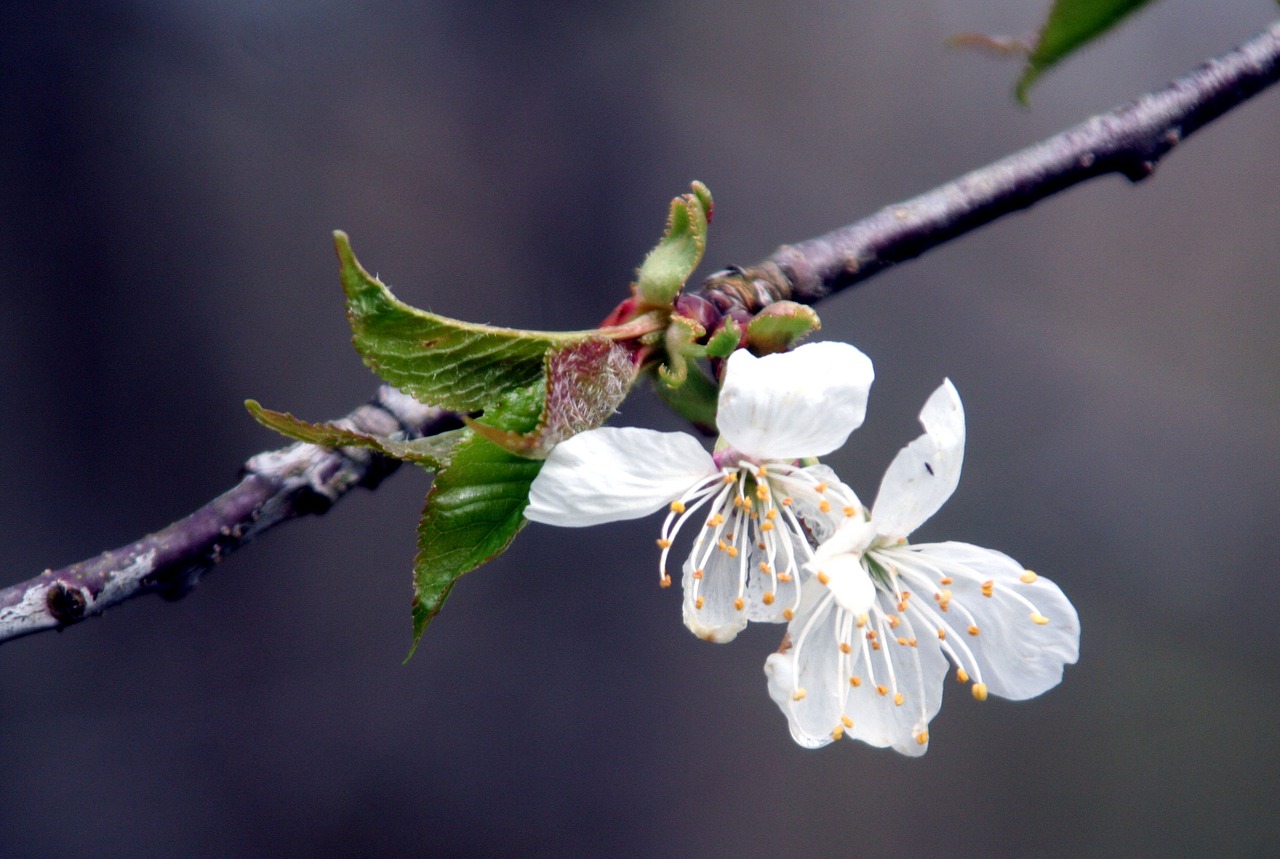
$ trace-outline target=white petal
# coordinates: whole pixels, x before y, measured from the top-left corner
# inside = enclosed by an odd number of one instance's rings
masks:
[[[844,685],[848,682],[841,675],[837,622],[841,614],[829,592],[813,578],[803,587],[801,608],[789,625],[782,651],[768,656],[764,668],[768,681],[769,694],[787,718],[793,738],[800,745],[809,748],[824,746],[833,741],[837,725],[842,727]]]
[[[870,359],[852,345],[835,342],[805,344],[793,351],[757,358],[745,350],[737,350],[729,357],[719,398],[717,424],[724,439],[736,449],[755,459],[791,459],[824,455],[839,448],[864,419],[868,393],[874,375]]]
[[[841,608],[855,616],[867,613],[875,599],[876,589],[872,579],[862,565],[860,555],[844,553],[813,561],[806,566],[819,582],[825,584]]]
[[[872,518],[879,533],[887,538],[905,538],[938,510],[954,491],[958,483],[964,454],[965,432],[964,412],[958,394],[950,381],[946,380],[929,398],[919,416],[926,432],[900,451],[884,476],[873,509]]]
[[[685,562],[683,582],[683,616],[685,625],[698,637],[714,643],[726,643],[733,640],[739,632],[747,626],[748,619],[745,609],[738,609],[734,602],[739,598],[740,561],[723,551],[714,548],[702,571],[702,578],[695,578],[695,560],[692,556]]]
[[[804,561],[803,548],[797,542],[803,538],[785,530],[775,542],[772,560],[767,549],[751,548],[748,566],[749,574],[745,596],[747,620],[754,622],[786,623],[783,611],[796,607],[800,577],[799,564]],[[786,582],[779,578],[778,573],[786,573],[789,561],[794,561],[796,565]],[[781,543],[785,539],[791,540],[791,552]],[[761,563],[768,565],[773,574],[765,573]]]
[[[846,508],[852,509],[854,515],[861,516],[863,510],[855,492],[840,480],[834,471],[826,465],[817,464],[797,469],[789,474],[781,475],[779,465],[775,464],[770,467],[770,480],[775,483],[775,495],[790,495],[793,500],[792,508],[809,529],[815,541],[820,542],[827,540],[841,524],[847,521]],[[816,486],[824,486],[824,491],[820,493],[816,491]],[[824,500],[828,509],[822,510]]]
[[[882,617],[892,615],[900,619],[900,626],[891,630],[886,622],[877,632],[881,650],[868,648],[851,670],[861,682],[856,687],[851,684],[845,707],[854,724],[847,735],[877,747],[890,747],[907,756],[919,756],[927,750],[927,727],[940,708],[947,665],[936,638],[928,636],[928,631],[914,628],[909,619],[898,614],[894,597],[880,590],[878,614]],[[908,642],[914,637],[917,641],[916,646],[898,643],[899,636]],[[902,704],[897,703],[894,690],[902,695]]]
[[[822,561],[844,554],[852,554],[859,555],[865,551],[876,535],[875,527],[864,519],[853,518],[844,523],[826,540],[818,545],[814,553],[815,560]]]
[[[1003,553],[965,543],[946,542],[889,550],[896,557],[915,556],[907,561],[912,569],[919,569],[922,562],[951,578],[952,603],[947,619],[964,631],[966,613],[971,616],[979,634],[959,636],[972,653],[990,693],[1017,701],[1036,696],[1060,683],[1065,665],[1077,662],[1080,630],[1077,612],[1056,584],[1043,577],[1027,573],[1019,563]],[[990,597],[984,596],[983,583],[990,582]],[[1032,617],[1033,613],[1047,621],[1039,624]],[[924,597],[916,587],[909,588]]]
[[[530,488],[530,503],[523,514],[530,520],[569,528],[642,517],[653,513],[717,470],[712,458],[695,438],[685,433],[665,433],[639,428],[600,428],[578,434],[555,446]]]

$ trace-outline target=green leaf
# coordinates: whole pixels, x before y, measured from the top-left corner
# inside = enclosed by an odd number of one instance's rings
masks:
[[[754,351],[763,354],[786,351],[798,340],[821,327],[819,317],[811,307],[788,301],[778,301],[766,307],[747,324],[747,339]]]
[[[529,489],[543,463],[513,454],[466,430],[467,437],[457,445],[449,462],[436,475],[418,527],[418,550],[414,567],[413,628],[413,650],[459,577],[504,552],[525,523],[523,512],[528,502]],[[541,384],[511,394],[486,415],[498,429],[516,432],[533,430],[544,405]]]
[[[502,328],[458,321],[406,305],[395,298],[387,287],[362,268],[352,252],[346,233],[334,232],[354,344],[366,363],[385,380],[423,402],[460,412],[481,411],[506,393],[528,387],[541,379],[545,355],[549,348],[596,338],[591,332],[541,332]]]
[[[676,198],[671,203],[664,236],[646,258],[637,273],[636,293],[646,305],[662,307],[670,306],[700,262],[705,249],[707,228],[713,209],[713,202],[709,190],[702,183],[694,181],[692,185],[692,192]]]
[[[290,414],[266,409],[253,399],[245,400],[245,406],[254,418],[263,425],[284,435],[301,441],[326,447],[359,447],[372,449],[394,458],[418,464],[429,470],[436,470],[447,464],[455,448],[463,438],[465,430],[457,429],[409,441],[362,433],[334,423],[313,424],[301,420]]]
[[[683,384],[677,387],[672,387],[660,379],[653,386],[658,395],[667,405],[702,431],[709,435],[716,435],[716,415],[718,403],[719,389],[717,385],[702,369],[697,363],[689,362]]]
[[[1020,102],[1027,104],[1027,95],[1032,85],[1045,71],[1070,54],[1109,30],[1130,14],[1146,4],[1151,0],[1056,0],[1040,32],[1037,44],[1029,58],[1016,88],[1016,96]]]
[[[739,347],[742,341],[742,331],[736,320],[726,316],[721,326],[711,337],[706,346],[706,358],[726,358]]]
[[[470,421],[469,426],[478,434],[511,452],[525,457],[544,458],[557,443],[580,432],[600,426],[614,413],[630,390],[638,371],[630,350],[616,343],[594,340],[550,350],[546,360],[546,384],[543,410],[535,431],[524,433],[500,430],[485,423]]]

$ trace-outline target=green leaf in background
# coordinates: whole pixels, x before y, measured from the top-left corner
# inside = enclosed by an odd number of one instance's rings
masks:
[[[1150,2],[1150,0],[1056,0],[1040,32],[1036,46],[1029,57],[1016,89],[1016,98],[1025,105],[1030,87],[1049,68],[1082,46],[1106,32],[1131,13]]]
[[[670,306],[701,260],[706,244],[707,226],[713,211],[713,203],[709,188],[696,180],[692,185],[692,192],[672,200],[664,236],[646,257],[637,274],[636,293],[646,305],[661,307]]]
[[[248,400],[244,403],[252,416],[265,426],[291,438],[326,447],[358,447],[369,448],[391,457],[418,464],[431,471],[445,467],[455,448],[468,435],[465,429],[457,429],[427,437],[407,441],[366,434],[332,423],[314,424],[303,421],[290,414],[265,409],[256,400]]]
[[[543,410],[536,429],[527,433],[500,430],[487,423],[473,421],[468,424],[476,433],[511,452],[525,457],[544,458],[556,444],[577,433],[601,426],[616,410],[628,393],[637,376],[638,368],[633,360],[631,351],[620,345],[602,340],[590,340],[549,350],[546,360],[546,386]]]
[[[536,332],[465,323],[415,308],[398,301],[384,284],[366,272],[354,256],[346,234],[339,231],[334,235],[355,347],[366,363],[385,380],[423,402],[460,412],[480,411],[505,394],[540,382],[548,348],[592,339],[592,332]]]
[[[523,513],[528,501],[529,489],[543,462],[518,456],[466,430],[467,437],[456,446],[448,463],[436,475],[418,527],[418,553],[414,562],[413,645],[415,649],[431,619],[436,615],[459,577],[504,552],[525,523]],[[543,408],[544,395],[541,382],[511,394],[485,414],[491,425],[502,431],[529,432],[536,427]]]

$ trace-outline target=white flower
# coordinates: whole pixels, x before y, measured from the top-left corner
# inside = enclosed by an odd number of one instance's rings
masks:
[[[958,484],[964,449],[964,416],[958,394],[948,380],[928,400],[920,416],[926,432],[899,453],[885,475],[869,518],[850,520],[816,550],[798,609],[779,652],[768,657],[765,667],[770,693],[788,718],[793,738],[804,747],[819,747],[845,735],[914,756],[927,750],[929,722],[940,706],[948,659],[955,664],[960,682],[972,682],[973,697],[984,701],[989,693],[1018,701],[1038,695],[1060,682],[1064,666],[1078,658],[1079,624],[1074,608],[1057,586],[1001,553],[961,542],[909,545],[907,536],[942,506]]]
[[[801,568],[813,555],[809,536],[821,541],[846,517],[864,515],[856,496],[824,465],[799,465],[795,461],[824,455],[840,447],[863,420],[873,372],[870,360],[853,346],[833,341],[803,345],[794,351],[758,358],[741,349],[729,356],[718,402],[717,423],[722,437],[713,456],[691,435],[634,428],[601,428],[581,433],[555,446],[532,486],[525,516],[532,521],[572,527],[643,517],[666,506],[670,509],[661,529],[660,583],[670,585],[666,560],[679,531],[705,507],[705,514],[684,569],[684,620],[699,637],[718,642],[730,641],[750,621],[786,622],[798,606]]]

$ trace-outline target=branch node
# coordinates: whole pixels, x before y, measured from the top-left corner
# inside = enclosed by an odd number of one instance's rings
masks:
[[[89,599],[81,588],[69,584],[59,579],[49,587],[46,597],[46,605],[51,616],[64,626],[83,620],[89,603]]]

